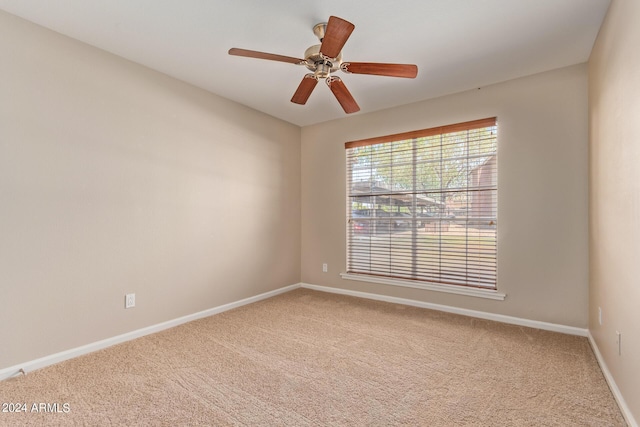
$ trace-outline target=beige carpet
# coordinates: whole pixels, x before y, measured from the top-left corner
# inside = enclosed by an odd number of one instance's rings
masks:
[[[0,402],[26,402],[28,413],[0,413],[0,425],[129,425],[268,425],[283,426],[329,425],[522,426],[613,426],[625,424],[586,339],[427,310],[300,289],[264,301],[132,341],[0,383]],[[31,413],[32,403],[58,403],[58,412]]]

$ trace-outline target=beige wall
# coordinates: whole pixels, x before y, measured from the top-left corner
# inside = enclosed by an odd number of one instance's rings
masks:
[[[475,90],[369,114],[359,115],[304,128],[302,132],[302,280],[307,283],[389,295],[583,328],[587,328],[588,286],[588,186],[587,66],[583,64],[506,82]],[[508,295],[505,301],[497,301],[430,291],[342,280],[338,274],[346,270],[345,230],[346,226],[345,173],[344,142],[359,139],[484,118],[498,116],[499,143],[498,289]],[[322,273],[322,265],[327,262],[329,273]],[[418,78],[429,79],[428,74]]]
[[[636,0],[614,0],[599,34],[589,62],[590,134],[590,290],[589,328],[606,363],[635,419],[640,421],[640,307],[640,191],[640,60],[640,3]],[[620,356],[616,342],[616,330],[622,333]],[[598,312],[601,307],[603,324],[599,325]]]
[[[300,128],[257,112],[99,50],[0,12],[0,281],[0,369],[254,295],[300,281]],[[124,310],[124,294],[135,291],[138,305],[133,309]]]
[[[638,301],[638,287],[633,286],[637,224],[633,193],[638,182],[631,139],[638,134],[637,76],[630,74],[639,57],[631,45],[638,41],[637,4],[616,0],[591,60],[592,134],[591,212],[592,302],[588,309],[587,166],[587,66],[575,66],[371,114],[362,114],[301,129],[109,54],[0,12],[0,201],[0,369],[12,365],[192,313],[300,281],[406,298],[579,327],[589,326],[626,396],[640,396],[638,372],[629,361],[640,354],[630,326],[640,324],[630,301]],[[499,290],[508,296],[502,301],[342,280],[338,274],[345,271],[345,141],[492,116],[499,118]],[[624,331],[624,355],[616,357],[610,331]],[[137,308],[123,310],[124,293],[136,292]],[[598,306],[603,306],[605,325],[599,328],[594,318]],[[321,273],[324,262],[329,263],[329,273]],[[628,397],[637,415],[638,402]],[[621,255],[611,262],[614,249]],[[609,206],[626,206],[613,212]]]

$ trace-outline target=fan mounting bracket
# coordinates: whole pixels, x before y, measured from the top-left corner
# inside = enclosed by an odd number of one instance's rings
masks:
[[[313,28],[313,32],[320,41],[321,43],[323,39],[326,31],[327,23],[328,22],[322,22],[324,23],[319,23],[314,26]]]

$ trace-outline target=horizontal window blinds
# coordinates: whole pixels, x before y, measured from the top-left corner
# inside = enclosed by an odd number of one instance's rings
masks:
[[[475,121],[346,143],[347,171],[347,236],[348,272],[421,281],[496,289],[497,223],[497,129],[495,117]]]

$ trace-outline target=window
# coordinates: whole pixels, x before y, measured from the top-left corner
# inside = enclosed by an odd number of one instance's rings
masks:
[[[433,283],[496,290],[497,222],[497,134],[496,117],[475,121],[346,143],[347,173],[347,274],[361,274],[378,277],[410,280],[419,287],[421,283]]]

